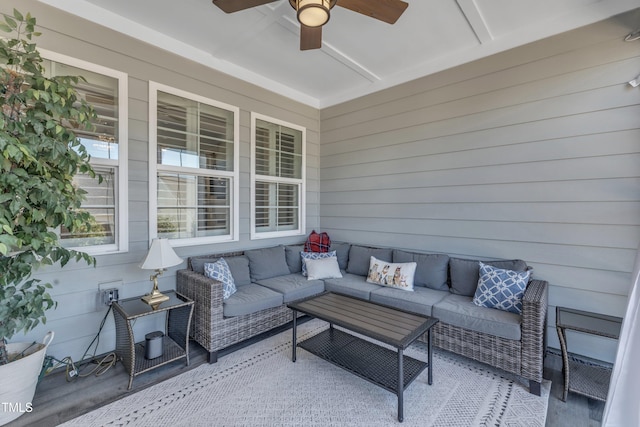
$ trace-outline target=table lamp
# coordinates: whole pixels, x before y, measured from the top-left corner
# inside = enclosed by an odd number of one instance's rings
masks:
[[[153,281],[153,289],[151,293],[140,298],[155,309],[163,302],[167,301],[170,298],[159,292],[157,278],[168,268],[179,264],[183,261],[174,251],[170,244],[168,239],[154,239],[146,257],[140,265],[140,269],[156,270],[155,274],[151,275],[149,279]]]

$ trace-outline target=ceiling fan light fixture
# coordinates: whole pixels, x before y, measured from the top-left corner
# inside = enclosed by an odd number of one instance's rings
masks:
[[[297,0],[297,6],[296,8],[298,21],[303,25],[310,27],[319,27],[324,25],[329,20],[330,16],[331,0]]]

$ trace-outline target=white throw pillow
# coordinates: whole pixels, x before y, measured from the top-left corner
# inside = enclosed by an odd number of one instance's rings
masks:
[[[328,252],[300,252],[302,264],[302,275],[307,277],[307,272],[306,261],[310,259],[317,259],[333,257],[337,257],[336,250]]]
[[[371,255],[369,271],[366,281],[372,283],[408,291],[413,291],[415,270],[417,266],[417,262],[399,263],[392,263],[380,260]]]
[[[314,280],[334,278],[341,278],[343,277],[340,271],[337,259],[337,257],[326,257],[328,258],[310,259],[305,260],[307,269],[307,276],[308,280]]]

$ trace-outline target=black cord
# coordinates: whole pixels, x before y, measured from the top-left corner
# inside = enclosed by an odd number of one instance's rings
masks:
[[[92,361],[95,357],[95,352],[96,354],[97,350],[99,343],[99,338],[102,330],[106,322],[106,320],[108,316],[112,309],[112,305],[109,305],[109,307],[102,320],[100,324],[99,329],[96,335],[85,351],[79,363],[83,362],[90,349],[94,343],[95,342],[96,343],[96,347],[92,356]]]
[[[100,360],[96,360],[96,354],[99,344],[100,336],[109,314],[113,308],[110,304],[108,309],[100,324],[99,329],[96,335],[85,351],[79,363],[86,366],[91,362],[96,362],[98,365],[87,373],[82,373],[78,370],[78,377],[84,377],[89,376],[95,373],[96,377],[102,375],[116,363],[117,359],[116,355],[112,352],[106,355]],[[94,343],[96,344],[92,355],[90,359],[85,359]]]
[[[96,377],[102,375],[117,362],[117,356],[112,352],[107,354],[100,360],[96,360],[96,354],[99,344],[100,336],[109,314],[112,309],[110,304],[108,309],[101,321],[98,332],[88,346],[78,364],[87,365],[91,362],[95,361],[98,365],[87,373],[82,374],[80,370],[69,356],[59,360],[51,356],[46,356],[45,363],[46,375],[59,366],[66,365],[66,379],[68,383],[79,377],[86,377],[95,373]],[[88,360],[86,357],[95,342],[95,348],[92,356]],[[53,361],[58,363],[53,366]]]

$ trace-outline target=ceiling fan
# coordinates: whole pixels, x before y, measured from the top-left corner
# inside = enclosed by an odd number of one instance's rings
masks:
[[[288,0],[291,5],[297,12],[297,18],[301,25],[300,40],[300,50],[319,49],[322,44],[322,27],[329,19],[331,9],[337,4],[342,7],[382,21],[393,25],[408,6],[406,2],[399,0]],[[212,0],[214,4],[227,13],[231,13],[273,2],[274,0]]]

